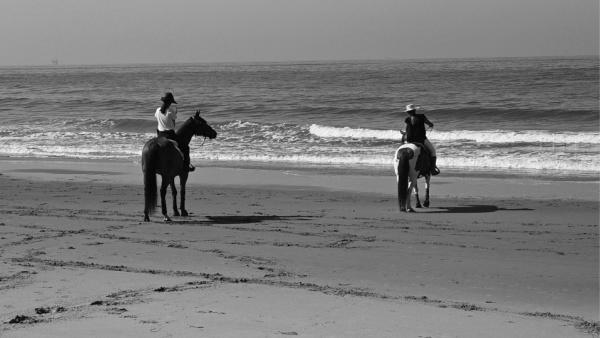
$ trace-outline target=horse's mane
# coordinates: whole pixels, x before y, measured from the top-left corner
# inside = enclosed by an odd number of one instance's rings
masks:
[[[193,117],[188,117],[190,118],[186,119],[184,123],[179,126],[176,130],[175,134],[177,135],[177,140],[179,144],[180,142],[180,146],[185,145],[188,143],[193,135],[193,126],[192,128],[193,121]]]
[[[189,127],[193,122],[193,117],[188,117],[190,118],[186,119],[184,123],[178,127],[176,131],[178,134],[181,133],[186,130],[190,128]]]

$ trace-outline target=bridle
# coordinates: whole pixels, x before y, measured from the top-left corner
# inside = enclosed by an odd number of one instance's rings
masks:
[[[208,126],[208,123],[205,121],[207,120],[201,119],[200,123],[200,127],[204,126]],[[199,146],[201,147],[203,146],[206,140],[207,136],[203,135],[196,135],[199,136],[203,136],[204,138],[202,144]],[[194,119],[193,116],[192,119]]]

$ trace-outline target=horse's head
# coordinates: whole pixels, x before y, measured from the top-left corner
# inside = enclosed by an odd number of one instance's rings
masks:
[[[199,115],[200,111],[198,109],[195,114],[191,119],[193,121],[193,125],[194,135],[199,136],[207,137],[213,139],[217,137],[217,132]]]

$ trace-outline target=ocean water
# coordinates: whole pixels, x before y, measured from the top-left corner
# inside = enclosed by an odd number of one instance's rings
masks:
[[[597,57],[572,58],[518,58],[331,62],[225,64],[185,64],[85,66],[0,67],[0,156],[139,160],[143,143],[154,135],[156,126],[153,115],[165,90],[174,90],[181,122],[200,108],[203,117],[220,133],[215,140],[194,139],[191,145],[192,161],[198,165],[208,161],[219,164],[334,168],[391,170],[392,157],[400,139],[399,129],[404,129],[404,104],[417,103],[435,126],[427,135],[438,151],[438,163],[442,171],[463,171],[595,177],[600,173],[599,96],[599,61]]]

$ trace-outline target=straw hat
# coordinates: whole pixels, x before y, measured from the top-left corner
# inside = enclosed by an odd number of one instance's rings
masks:
[[[421,108],[421,107],[414,104],[408,104],[407,106],[406,104],[405,112],[413,111],[413,110],[417,111],[416,110]]]

